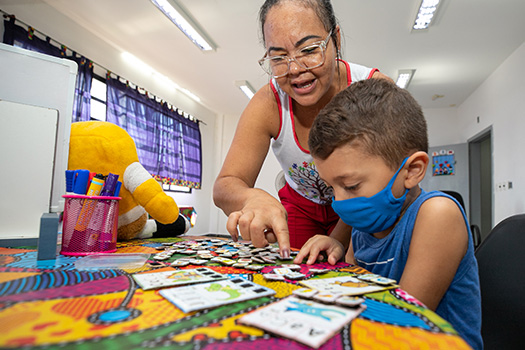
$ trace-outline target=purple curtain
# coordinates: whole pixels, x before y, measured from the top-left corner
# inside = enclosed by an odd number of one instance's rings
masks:
[[[179,185],[199,189],[201,185],[202,169],[201,136],[198,122],[195,122],[183,117],[177,110],[172,110],[164,103],[160,103],[149,97],[147,93],[143,94],[117,79],[108,77],[106,81],[107,85],[107,121],[120,126],[128,132],[135,142],[139,159],[142,165],[154,176],[165,183]]]
[[[90,107],[91,97],[90,93],[93,74],[93,65],[91,61],[83,57],[79,57],[74,53],[68,56],[66,52],[65,48],[59,48],[51,44],[49,36],[44,40],[37,37],[32,28],[26,29],[15,24],[15,20],[13,16],[9,19],[4,21],[4,32],[3,43],[53,56],[60,57],[72,60],[76,62],[78,66],[78,72],[77,76],[73,106],[72,122],[90,120]]]

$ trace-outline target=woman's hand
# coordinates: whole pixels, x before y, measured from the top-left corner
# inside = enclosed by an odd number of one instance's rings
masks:
[[[240,235],[242,239],[252,241],[252,244],[257,247],[263,247],[270,243],[278,242],[280,250],[281,256],[286,257],[290,257],[289,229],[288,231],[286,210],[274,197],[260,190],[253,189],[252,194],[249,199],[241,210],[230,213],[226,227],[233,240],[237,241]]]

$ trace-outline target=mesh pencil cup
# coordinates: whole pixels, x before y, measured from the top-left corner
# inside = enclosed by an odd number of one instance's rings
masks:
[[[101,253],[111,253],[116,251],[118,219],[118,208],[120,197],[85,196],[79,195],[64,195],[65,203],[63,219],[62,242],[61,255],[79,256]]]

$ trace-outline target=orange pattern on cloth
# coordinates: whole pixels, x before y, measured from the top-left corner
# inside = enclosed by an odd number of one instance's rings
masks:
[[[127,321],[106,325],[95,325],[87,320],[87,317],[98,311],[108,310],[119,305],[125,296],[127,292],[112,293],[103,295],[82,297],[78,298],[18,303],[3,311],[0,320],[0,347],[29,345],[36,346],[104,337],[125,333],[131,330],[136,331],[146,329],[175,321],[188,315],[175,308],[165,299],[155,291],[141,292],[137,291],[128,305],[129,308],[134,308],[141,311],[140,317]],[[32,335],[30,340],[27,335]]]
[[[440,333],[434,333],[423,330],[419,328],[403,328],[393,325],[379,323],[359,318],[351,322],[351,338],[353,350],[371,350],[412,349],[453,349],[457,350],[466,349],[471,349],[469,345],[461,338],[457,336]]]

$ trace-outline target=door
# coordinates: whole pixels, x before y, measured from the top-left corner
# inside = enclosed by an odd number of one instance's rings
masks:
[[[473,138],[468,142],[469,148],[469,170],[470,204],[470,218],[471,224],[479,225],[481,233],[482,242],[490,232],[493,226],[493,212],[492,159],[492,128],[489,128]]]

